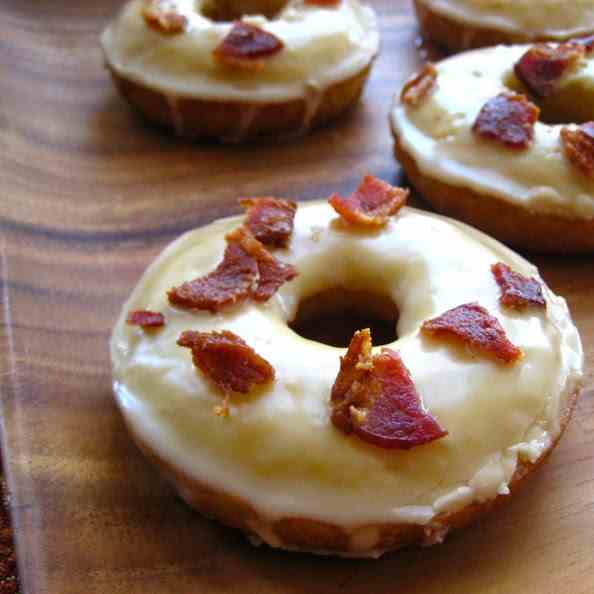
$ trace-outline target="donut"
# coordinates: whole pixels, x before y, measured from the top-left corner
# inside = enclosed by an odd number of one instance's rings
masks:
[[[590,0],[571,2],[564,0],[413,0],[421,33],[424,38],[432,41],[453,52],[501,44],[522,44],[540,41],[565,41],[575,37],[590,35],[594,33],[594,2]]]
[[[583,358],[579,336],[563,299],[552,294],[531,264],[495,240],[459,222],[404,206],[407,193],[369,176],[353,194],[299,205],[270,196],[249,200],[247,217],[230,217],[189,232],[169,245],[147,270],[123,308],[111,340],[115,397],[130,433],[142,451],[174,485],[181,498],[205,515],[243,531],[254,542],[290,550],[368,558],[414,543],[432,544],[508,499],[548,455],[566,426],[581,383]],[[392,336],[381,340],[362,325],[339,346],[313,339],[301,330],[307,321],[318,328],[337,315],[345,324],[360,315],[390,320]]]
[[[390,119],[395,142],[395,153],[412,184],[436,210],[462,220],[519,249],[545,253],[594,253],[594,123],[594,111],[591,92],[594,69],[593,45],[579,41],[560,44],[538,44],[534,46],[499,46],[462,53],[435,64],[427,64],[407,82],[392,108]]]
[[[106,64],[120,93],[150,121],[168,128],[182,136],[236,142],[262,137],[279,137],[303,134],[338,117],[354,105],[360,96],[379,47],[379,34],[374,10],[353,0],[131,0],[101,35]]]

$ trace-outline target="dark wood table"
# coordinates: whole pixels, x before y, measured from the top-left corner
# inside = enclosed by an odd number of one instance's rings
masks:
[[[253,548],[237,533],[205,520],[182,504],[132,445],[112,399],[107,341],[117,313],[142,271],[164,245],[185,230],[238,211],[238,195],[273,194],[305,200],[351,189],[367,171],[394,183],[402,182],[386,120],[392,95],[419,62],[416,25],[407,1],[375,0],[383,30],[383,48],[360,107],[340,124],[291,143],[241,147],[203,146],[178,140],[145,125],[115,93],[102,63],[97,36],[121,1],[81,2],[62,0],[4,0],[0,6],[0,217],[2,232],[3,329],[0,362],[4,452],[24,593],[29,594],[239,593],[276,594],[394,593],[583,594],[594,592],[594,384],[591,371],[569,432],[550,461],[510,505],[473,528],[452,537],[441,547],[400,552],[378,561],[345,561]],[[537,259],[551,288],[567,297],[583,337],[590,370],[594,361],[594,273],[591,259]]]

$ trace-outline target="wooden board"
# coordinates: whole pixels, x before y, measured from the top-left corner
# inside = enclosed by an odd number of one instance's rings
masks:
[[[360,108],[342,123],[294,143],[253,147],[200,146],[177,140],[144,125],[115,94],[102,63],[97,36],[120,2],[4,0],[0,7],[0,165],[3,303],[2,381],[3,437],[24,594],[245,593],[267,594],[436,593],[510,594],[524,592],[583,594],[594,592],[594,385],[592,372],[567,435],[544,469],[508,507],[469,530],[452,537],[444,546],[395,554],[378,561],[333,560],[253,548],[237,533],[205,520],[182,504],[131,444],[112,400],[107,340],[117,312],[144,268],[166,243],[189,228],[237,211],[236,196],[269,193],[308,199],[350,189],[367,170],[393,182],[401,179],[387,126],[387,112],[393,93],[418,63],[415,23],[406,2],[376,0],[383,28],[383,49]],[[548,259],[537,260],[553,289],[567,297],[584,340],[590,369],[594,361],[594,277],[592,259]]]

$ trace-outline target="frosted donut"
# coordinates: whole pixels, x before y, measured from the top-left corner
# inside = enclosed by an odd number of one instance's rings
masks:
[[[396,143],[395,152],[413,185],[437,210],[463,220],[516,247],[532,251],[559,253],[594,252],[594,136],[591,132],[592,124],[568,124],[593,120],[594,59],[590,47],[576,42],[561,45],[501,46],[462,53],[425,68],[418,77],[411,79],[393,105],[390,120]],[[506,131],[510,134],[521,131],[525,136],[522,140],[504,138]],[[547,78],[540,76],[550,65],[556,72]],[[512,119],[527,118],[522,128]],[[499,132],[486,129],[490,126],[500,126]]]
[[[579,338],[564,301],[543,285],[532,265],[497,242],[459,222],[405,207],[383,227],[366,230],[344,224],[326,202],[300,204],[288,247],[273,250],[276,258],[295,267],[299,275],[286,283],[264,304],[248,300],[213,313],[179,308],[168,301],[168,290],[216,268],[226,248],[224,236],[241,223],[240,217],[224,219],[188,233],[169,245],[147,270],[125,305],[113,332],[111,344],[115,397],[133,438],[147,456],[166,474],[189,505],[274,547],[351,556],[375,556],[409,543],[440,543],[449,530],[465,524],[505,500],[544,459],[557,442],[567,422],[580,384],[583,357]],[[440,424],[448,435],[410,449],[386,449],[338,429],[330,417],[329,402],[345,350],[306,339],[288,327],[304,300],[329,291],[376,295],[398,304],[397,340],[386,346],[400,354],[425,408]],[[274,380],[246,395],[232,394],[227,416],[213,414],[222,396],[193,364],[191,352],[176,343],[185,331],[234,332],[274,368]],[[430,339],[420,331],[425,322],[467,301],[477,302],[498,320],[510,341],[523,352],[522,360],[507,366],[450,344]],[[519,312],[505,309],[490,266],[500,262],[541,285],[546,307]],[[144,331],[125,322],[133,310],[155,311],[167,323],[154,331]]]
[[[379,34],[374,11],[354,0],[133,0],[126,4],[115,20],[103,31],[102,42],[106,62],[116,84],[123,96],[150,120],[173,129],[180,135],[236,142],[263,136],[284,136],[304,133],[339,116],[358,100],[379,47]],[[266,14],[250,14],[255,8]],[[218,20],[222,14],[228,20]]]
[[[457,51],[500,44],[527,43],[537,41],[563,41],[576,37],[594,34],[594,1],[588,0],[567,2],[567,0],[413,0],[421,32],[424,37],[435,42],[452,51]]]

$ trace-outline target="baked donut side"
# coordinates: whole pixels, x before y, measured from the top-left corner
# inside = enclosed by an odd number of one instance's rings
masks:
[[[594,252],[594,223],[590,220],[574,218],[563,218],[532,211],[510,203],[496,196],[476,192],[471,189],[446,183],[435,178],[429,177],[421,172],[414,159],[404,148],[396,135],[394,150],[396,158],[403,168],[412,185],[417,189],[422,198],[431,204],[437,211],[467,223],[517,248],[531,253],[556,254],[586,254]]]
[[[534,11],[542,10],[543,16],[543,27],[541,31],[524,28],[519,24],[509,24],[505,25],[493,23],[494,18],[502,17],[495,8],[490,12],[486,11],[485,18],[481,20],[476,16],[464,18],[459,14],[442,9],[433,8],[428,0],[413,0],[415,10],[422,37],[435,43],[451,52],[455,52],[503,44],[519,44],[543,41],[563,41],[578,36],[584,36],[594,33],[594,22],[589,24],[583,23],[566,31],[549,29],[547,25],[555,26],[554,20],[547,16],[546,11],[535,6]]]
[[[473,503],[456,512],[438,514],[428,525],[385,523],[364,524],[347,528],[341,525],[306,517],[283,517],[273,520],[253,507],[249,502],[236,495],[232,495],[198,480],[162,458],[143,438],[136,434],[132,425],[127,424],[130,434],[138,448],[147,459],[173,487],[177,495],[191,507],[210,519],[214,519],[229,527],[241,530],[254,545],[265,544],[274,548],[325,555],[358,558],[377,558],[385,553],[415,545],[428,546],[440,544],[452,533],[466,527],[512,500],[513,496],[525,486],[529,479],[546,461],[558,444],[576,407],[580,386],[573,386],[573,391],[568,398],[560,420],[561,431],[549,448],[534,462],[520,461],[510,481],[508,494],[500,495],[481,503]]]
[[[336,83],[324,90],[321,96],[309,96],[299,99],[276,103],[257,103],[234,101],[213,101],[190,98],[174,98],[121,76],[110,68],[113,80],[123,97],[146,118],[153,123],[175,131],[179,136],[191,138],[216,139],[231,143],[258,138],[300,135],[334,121],[356,105],[362,93],[371,68],[369,65],[361,72],[346,80]]]

